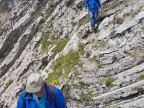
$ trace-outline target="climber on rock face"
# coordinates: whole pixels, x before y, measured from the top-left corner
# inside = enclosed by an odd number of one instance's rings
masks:
[[[98,10],[99,8],[101,12],[102,7],[100,1],[101,0],[85,0],[85,2],[84,6],[87,11],[88,8],[88,12],[90,17],[91,29],[91,31],[94,32],[96,22],[98,14]]]

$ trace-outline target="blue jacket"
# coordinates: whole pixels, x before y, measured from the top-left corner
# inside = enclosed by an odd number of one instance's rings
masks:
[[[85,0],[85,2],[84,6],[86,10],[88,8],[90,10],[97,10],[98,8],[102,8],[100,1],[101,0]]]
[[[62,92],[62,91],[57,88],[53,86],[53,90],[55,98],[54,100],[50,100],[49,97],[50,99],[50,91],[47,84],[45,83],[44,85],[48,95],[47,98],[46,104],[46,108],[66,108],[66,104],[63,93]],[[26,108],[37,108],[33,98],[31,96],[27,97],[26,96],[26,91],[24,90],[20,95],[20,96],[17,103],[17,107],[15,108],[24,108],[23,101],[25,98]]]

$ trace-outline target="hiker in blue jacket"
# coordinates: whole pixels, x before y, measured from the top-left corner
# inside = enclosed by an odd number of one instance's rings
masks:
[[[94,32],[94,30],[97,18],[98,14],[98,10],[99,8],[101,12],[102,7],[100,1],[101,0],[85,0],[85,2],[84,6],[86,10],[87,8],[89,13],[91,25],[91,31]]]
[[[17,103],[17,108],[66,108],[66,104],[63,93],[62,92],[62,91],[55,87],[51,85],[47,84],[43,81],[43,79],[39,74],[35,73],[33,74],[32,74],[28,77],[27,82],[26,89],[24,90],[23,91],[20,95]]]

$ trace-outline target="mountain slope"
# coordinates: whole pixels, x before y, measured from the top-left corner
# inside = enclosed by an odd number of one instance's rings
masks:
[[[15,108],[19,93],[21,92],[26,81],[26,77],[33,72],[37,72],[41,74],[45,77],[45,81],[52,83],[62,89],[67,100],[68,108],[139,108],[143,108],[144,87],[143,83],[144,75],[144,47],[143,43],[144,39],[144,0],[133,1],[135,0],[103,0],[103,9],[99,16],[97,26],[94,33],[89,33],[89,18],[87,13],[83,8],[83,1],[79,0],[52,0],[54,1],[46,0],[37,1],[29,0],[17,0],[13,1],[9,0],[0,0],[0,75],[0,108]]]

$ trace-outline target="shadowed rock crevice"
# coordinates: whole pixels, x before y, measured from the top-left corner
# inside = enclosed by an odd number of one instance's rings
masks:
[[[35,13],[41,9],[42,6],[43,8],[43,5],[41,4],[37,7],[36,12],[35,12],[33,12],[31,17],[22,25],[14,30],[11,31],[7,36],[7,38],[4,43],[0,50],[0,60],[1,58],[5,58],[5,55],[6,57],[13,48],[15,44],[21,35],[23,33],[24,33],[28,26],[30,25],[34,18],[37,13]],[[37,31],[34,31],[35,34]]]
[[[5,40],[5,44],[4,42],[2,49],[1,47],[0,57],[2,58],[1,60],[1,64],[4,59],[10,52],[14,47],[15,43],[16,44],[22,33],[25,33],[23,32],[27,29],[26,27],[30,24],[34,17],[37,13],[33,13],[33,17],[32,17],[23,25],[10,33],[8,37],[7,35],[7,40]],[[6,66],[1,67],[0,78],[4,75],[6,74],[6,73],[9,69],[20,56],[21,54],[28,44],[33,38],[37,32],[38,30],[38,24],[35,28],[34,26],[31,32],[28,36],[23,36],[20,42],[19,41],[20,45],[16,55],[15,56],[12,60],[12,61],[5,65]],[[40,8],[41,7],[36,8],[39,10]],[[40,21],[39,23],[41,23]]]
[[[2,67],[3,68],[5,69],[2,69],[1,68],[0,79],[5,73],[6,75],[6,73],[9,69],[20,56],[23,51],[31,40],[37,31],[37,27],[35,30],[33,30],[29,36],[30,37],[25,37],[25,36],[21,39],[20,44],[20,46],[17,52],[17,53],[13,59],[9,64],[6,64],[8,65],[4,67],[6,68]]]
[[[21,74],[19,76],[20,79],[28,70],[33,64],[34,63],[30,62],[27,67],[27,68],[23,70]]]

